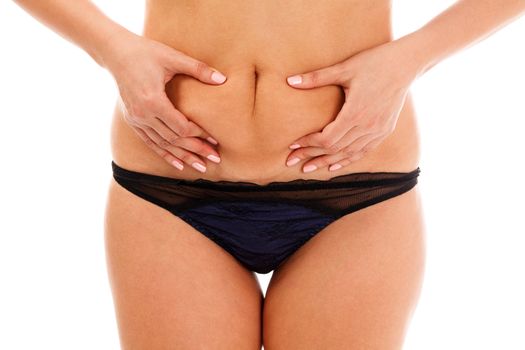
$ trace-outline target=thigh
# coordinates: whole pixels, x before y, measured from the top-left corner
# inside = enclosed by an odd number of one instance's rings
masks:
[[[131,193],[111,179],[105,214],[105,239],[107,268],[115,309],[122,350],[193,349],[261,349],[261,325],[262,291],[255,274],[246,269],[218,245],[173,214]]]
[[[329,225],[306,243],[275,271],[267,289],[263,313],[263,341],[265,350],[326,349],[401,350],[405,333],[418,299],[423,278],[425,255],[425,232],[419,190],[417,186],[407,192],[345,216]]]

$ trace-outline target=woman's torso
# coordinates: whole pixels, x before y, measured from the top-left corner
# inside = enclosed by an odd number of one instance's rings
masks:
[[[185,163],[184,171],[179,171],[151,150],[125,122],[119,108],[115,107],[111,134],[112,156],[116,163],[129,169],[177,178],[243,181],[265,184],[272,181],[288,181],[299,178],[327,179],[342,174],[364,171],[410,171],[419,165],[419,137],[415,112],[410,92],[408,95],[394,131],[382,143],[359,160],[337,171],[328,171],[327,167],[308,173],[301,172],[303,162],[291,167],[284,165],[290,150],[288,146],[296,139],[311,132],[318,131],[335,118],[343,103],[344,97],[341,87],[332,85],[308,90],[293,88],[287,84],[286,77],[335,64],[361,51],[392,40],[391,23],[391,5],[389,0],[270,1],[240,0],[226,2],[207,0],[148,0],[143,35],[166,44],[215,68],[227,76],[227,81],[221,85],[208,85],[186,75],[177,75],[165,86],[168,96],[176,108],[212,135],[219,143],[218,150],[222,163],[216,164],[204,158],[208,170],[202,174]]]

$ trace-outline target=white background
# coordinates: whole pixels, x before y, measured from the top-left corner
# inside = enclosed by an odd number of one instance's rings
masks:
[[[109,73],[101,68],[83,51],[45,27],[10,1],[0,1],[0,108],[1,118],[0,159],[0,349],[12,350],[25,349],[118,349],[118,336],[106,270],[103,240],[103,212],[110,175],[109,124],[117,89]],[[525,241],[524,204],[525,192],[523,159],[525,122],[525,19],[519,19],[481,42],[446,59],[429,71],[412,86],[421,131],[422,151],[420,186],[422,192],[427,228],[427,266],[423,291],[406,339],[405,350],[525,349]],[[396,38],[418,28],[454,1],[394,1],[394,30]],[[137,33],[142,31],[143,1],[96,1],[113,19]],[[258,275],[264,291],[271,274]]]

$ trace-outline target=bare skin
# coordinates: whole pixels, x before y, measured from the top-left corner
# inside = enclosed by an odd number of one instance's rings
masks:
[[[383,142],[361,159],[336,171],[329,171],[328,165],[310,173],[303,173],[303,167],[311,158],[301,154],[304,150],[291,151],[289,145],[303,136],[320,130],[334,119],[344,104],[345,96],[343,89],[335,85],[306,89],[299,89],[288,84],[287,76],[324,67],[343,61],[359,52],[392,41],[389,1],[377,1],[372,5],[367,1],[349,2],[335,1],[309,4],[306,8],[303,3],[287,3],[286,7],[250,1],[217,4],[212,1],[199,3],[150,1],[147,5],[143,36],[166,44],[217,69],[228,78],[220,85],[205,84],[186,75],[176,75],[166,86],[166,91],[175,108],[211,134],[220,143],[216,148],[220,157],[220,163],[205,161],[206,171],[202,173],[188,165],[181,172],[158,157],[126,123],[122,109],[116,107],[113,122],[112,143],[113,159],[123,167],[173,177],[190,179],[201,178],[251,181],[260,184],[279,180],[286,181],[298,178],[325,179],[350,172],[379,170],[412,171],[419,162],[419,142],[414,108],[410,99],[403,105],[398,101],[400,111],[395,130]],[[299,154],[304,161],[288,167],[285,161]],[[415,65],[405,70],[407,77],[416,76]],[[195,20],[203,23],[198,26],[194,25]],[[316,26],[307,26],[315,20]],[[357,100],[348,105],[361,103]]]
[[[124,168],[177,178],[251,181],[259,184],[303,178],[327,179],[342,174],[364,171],[412,171],[419,163],[419,142],[417,120],[409,90],[410,83],[442,59],[481,38],[524,11],[525,1],[507,0],[504,7],[494,0],[462,0],[418,31],[392,42],[389,0],[363,1],[283,2],[236,1],[232,2],[148,0],[143,36],[134,35],[109,20],[86,1],[38,1],[17,1],[85,50],[114,76],[122,96],[115,107],[111,134],[113,159]],[[105,233],[109,279],[113,294],[122,349],[259,349],[264,341],[265,349],[335,349],[400,350],[420,293],[425,261],[425,230],[418,186],[403,194],[348,215],[326,227],[275,270],[264,300],[255,274],[241,266],[231,255],[174,215],[128,192],[111,179],[106,208]],[[212,71],[218,70],[227,77],[222,83],[212,82]],[[291,85],[286,78],[301,73],[304,84]],[[309,163],[319,166],[314,172],[303,172]],[[191,166],[196,161],[207,167],[203,172]],[[299,156],[300,162],[287,167],[285,162]],[[220,157],[220,162],[206,160],[209,153]],[[173,161],[184,163],[181,171]],[[338,163],[340,169],[328,169]],[[298,142],[298,149],[288,148]]]

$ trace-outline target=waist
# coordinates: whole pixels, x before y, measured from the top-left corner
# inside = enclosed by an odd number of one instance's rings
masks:
[[[186,164],[183,171],[177,170],[150,149],[123,120],[119,110],[115,110],[112,135],[112,151],[114,160],[120,165],[131,169],[175,178],[244,181],[262,183],[299,179],[326,179],[346,173],[362,171],[410,171],[416,167],[419,160],[419,143],[415,117],[410,94],[401,112],[395,131],[377,147],[354,163],[335,171],[329,171],[327,167],[308,173],[302,173],[302,166],[309,158],[289,168],[284,164],[291,150],[287,147],[296,139],[311,132],[319,131],[336,117],[344,102],[344,95],[341,87],[333,85],[308,90],[296,89],[286,83],[287,76],[332,65],[361,51],[391,40],[390,13],[389,1],[332,1],[311,3],[307,9],[294,3],[280,3],[236,1],[225,3],[198,1],[181,2],[150,0],[147,7],[144,36],[164,43],[217,69],[228,77],[223,85],[208,85],[188,76],[179,74],[166,84],[166,92],[174,107],[213,136],[219,143],[217,150],[221,158],[219,165],[203,158],[207,170],[203,174]]]
[[[275,181],[289,181],[300,178],[326,180],[334,176],[356,172],[392,171],[407,172],[416,168],[419,162],[420,144],[416,117],[410,92],[400,113],[395,130],[379,145],[365,154],[364,157],[336,171],[329,171],[327,166],[310,173],[302,173],[302,165],[311,159],[306,159],[291,167],[287,167],[285,163],[291,151],[288,147],[294,140],[310,132],[319,131],[331,120],[335,119],[336,110],[325,112],[327,105],[338,106],[338,97],[306,107],[293,101],[280,103],[271,101],[280,97],[268,95],[268,102],[259,104],[258,114],[229,110],[230,101],[236,96],[225,96],[217,109],[208,110],[201,107],[193,113],[181,108],[182,112],[212,135],[220,143],[216,147],[222,161],[217,164],[206,159],[202,159],[208,169],[202,174],[186,163],[182,172],[170,165],[147,146],[125,121],[122,117],[120,109],[116,107],[113,116],[111,136],[111,145],[112,157],[119,165],[132,170],[183,179],[194,179],[201,178],[211,180],[247,181],[263,184]],[[197,104],[190,104],[194,109]]]

